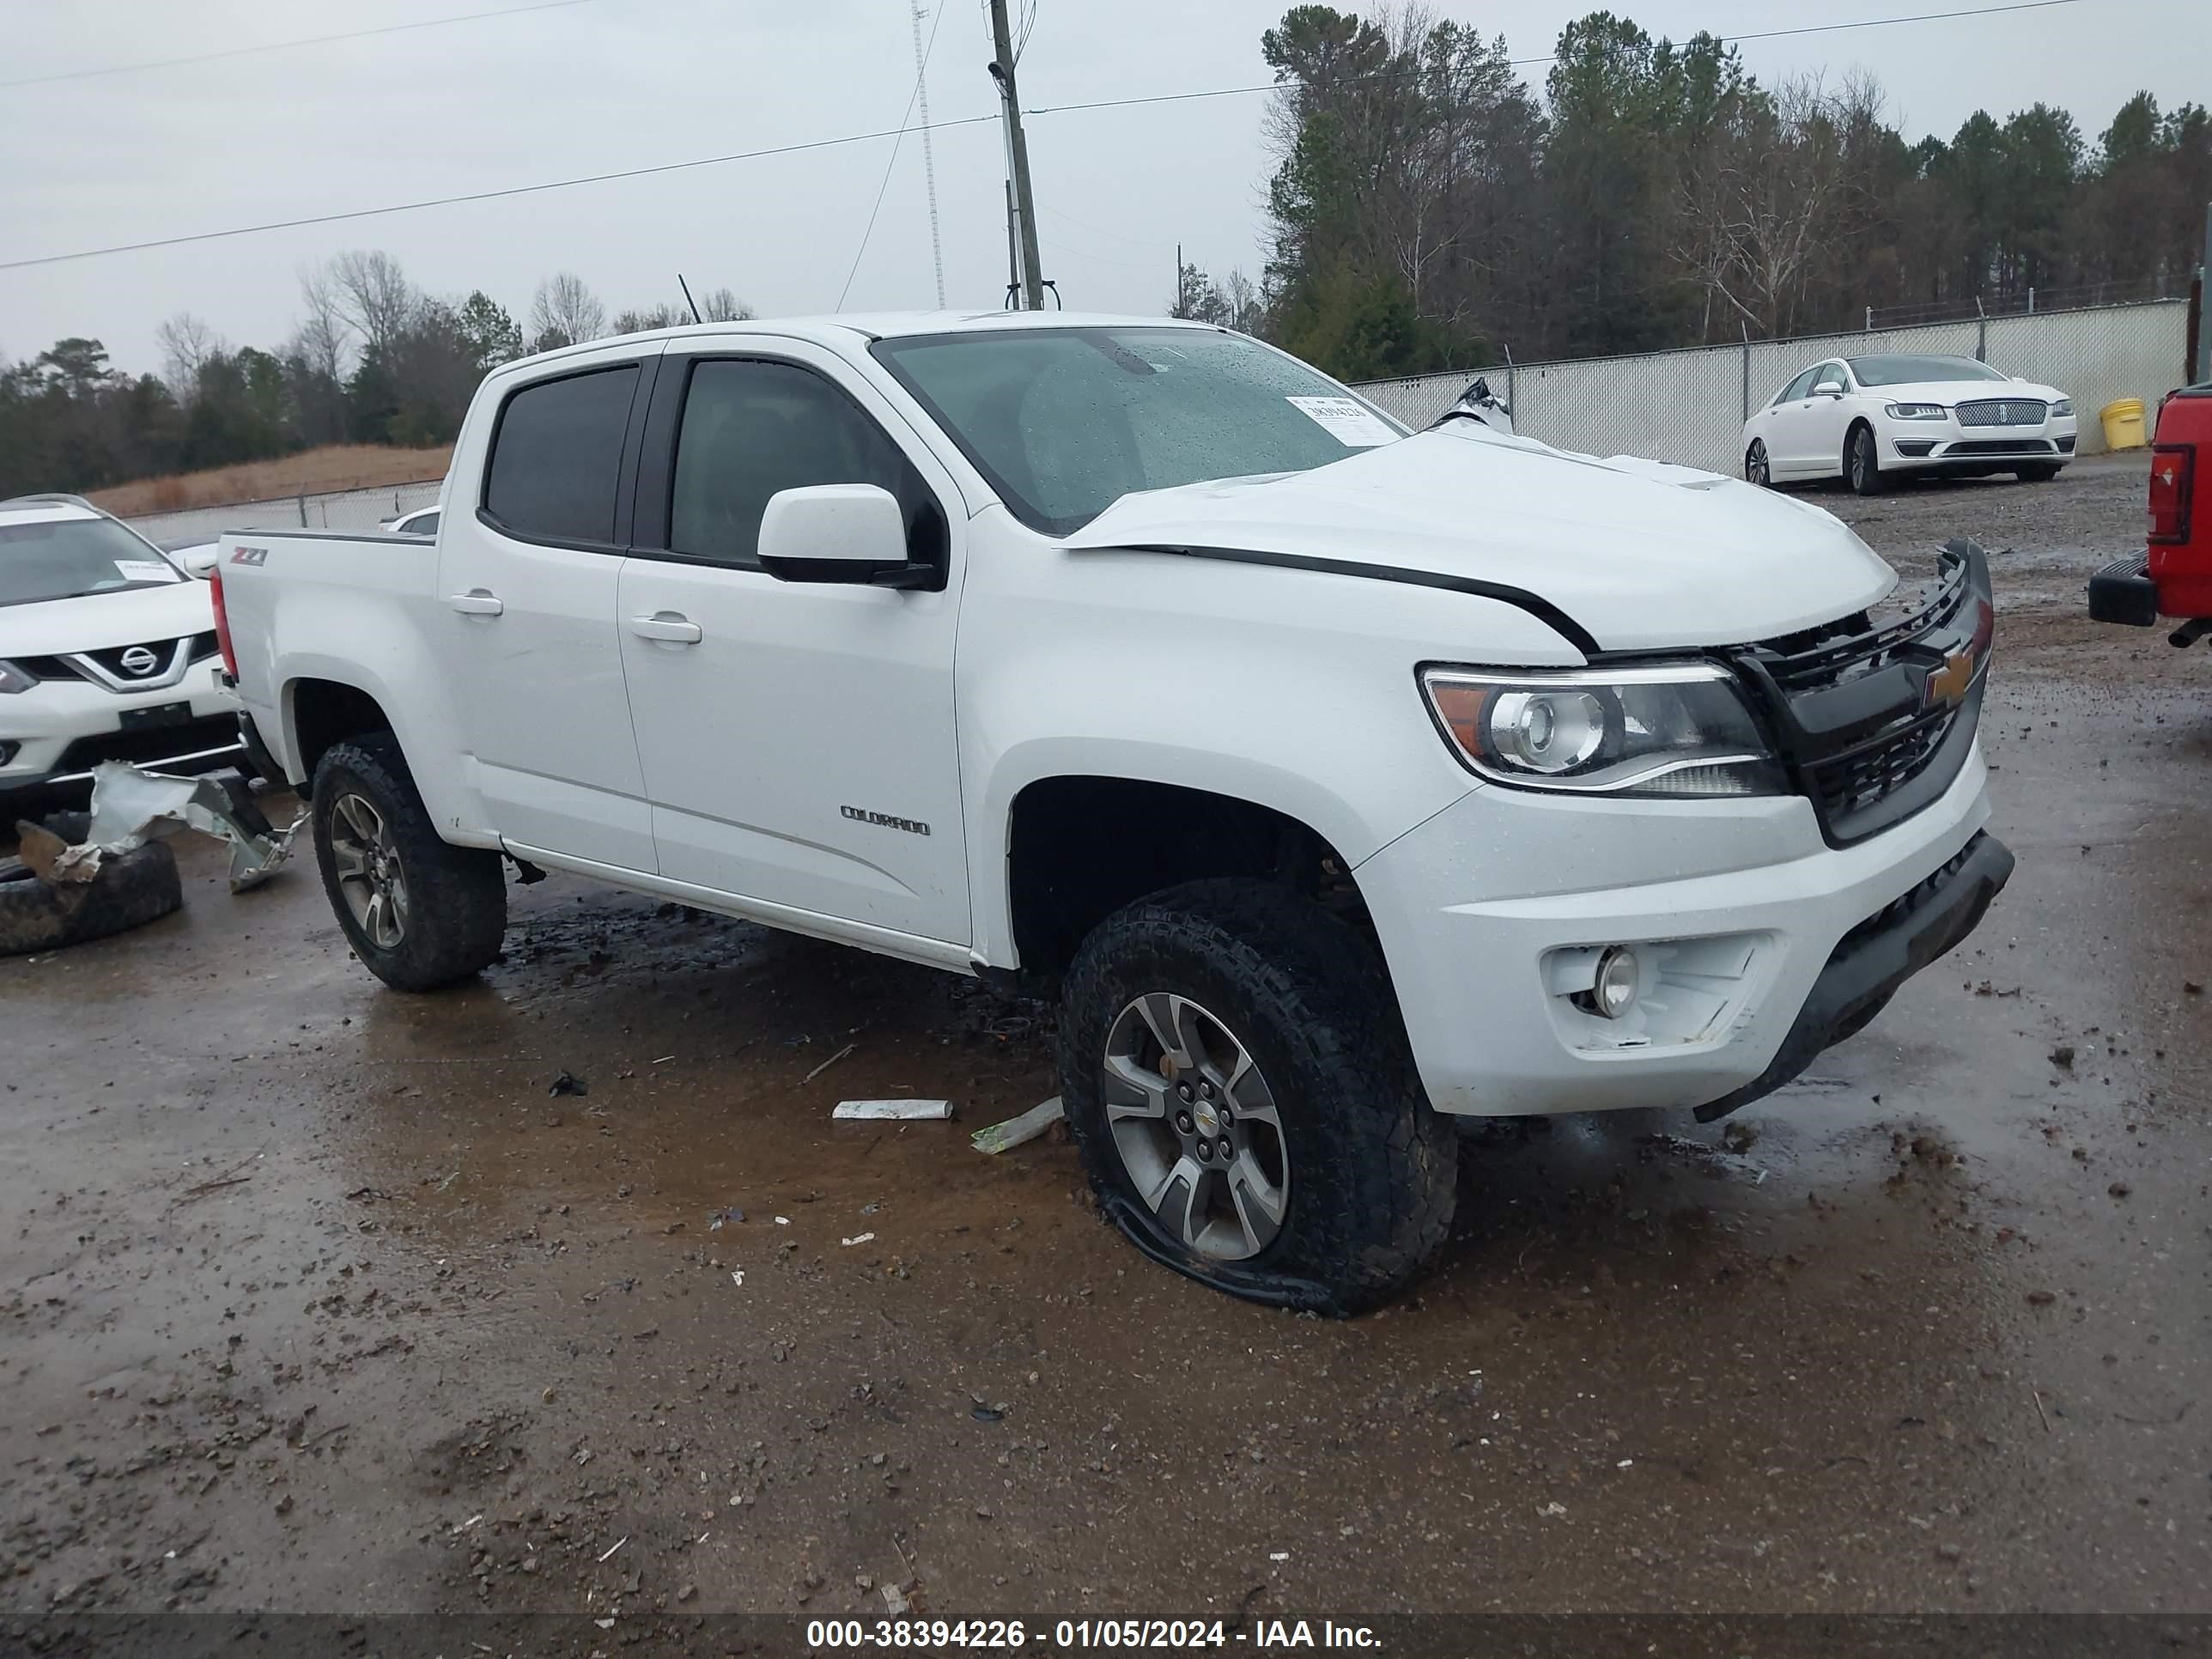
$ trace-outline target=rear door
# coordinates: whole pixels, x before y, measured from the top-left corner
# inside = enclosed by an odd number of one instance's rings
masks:
[[[450,501],[439,545],[439,604],[446,617],[438,654],[456,684],[467,762],[501,835],[513,844],[623,870],[652,872],[655,856],[615,620],[638,436],[658,358],[658,344],[638,355],[526,383],[507,392],[497,415],[475,501]]]
[[[951,678],[966,518],[952,479],[894,410],[825,349],[779,338],[666,355],[647,434],[634,548],[620,583],[621,641],[661,875],[752,901],[757,909],[859,925],[821,931],[865,939],[873,929],[953,945],[969,941],[969,911]],[[905,508],[913,556],[945,568],[940,592],[780,581],[759,568],[755,555],[762,514],[770,495],[790,487],[855,482],[887,488]]]

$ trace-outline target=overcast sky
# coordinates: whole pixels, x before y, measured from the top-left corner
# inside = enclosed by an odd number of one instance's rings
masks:
[[[176,67],[0,87],[0,262],[897,128],[914,85],[909,0],[586,0],[560,8]],[[679,269],[696,289],[729,285],[764,315],[836,309],[890,154],[887,139],[611,183],[0,272],[0,356],[30,357],[64,335],[97,336],[125,369],[158,369],[155,326],[177,310],[198,313],[234,343],[276,345],[295,320],[298,267],[349,246],[388,249],[432,293],[484,289],[520,317],[544,274],[573,269],[614,309],[676,297]],[[1045,268],[1072,306],[1157,313],[1170,297],[1175,248],[1217,273],[1263,263],[1263,96],[1036,116],[1029,125]],[[1908,135],[1951,132],[1977,106],[2002,115],[2041,99],[2071,108],[2091,143],[2127,95],[2148,86],[2162,105],[2212,98],[2212,3],[2199,0],[2078,0],[2047,9],[1747,42],[1743,56],[1759,77],[1864,66],[1880,77]],[[495,9],[502,0],[7,0],[0,8],[0,81],[125,64]],[[1038,0],[1020,80],[1030,107],[1265,82],[1257,40],[1285,8],[1265,0]],[[955,307],[999,304],[1006,273],[1001,137],[988,122],[933,135],[947,299]],[[929,307],[935,301],[921,142],[906,137],[845,309]],[[1965,0],[1613,0],[1654,34],[1734,33],[1982,4]],[[993,112],[982,0],[945,0],[927,76],[934,121]],[[1587,0],[1440,0],[1431,9],[1506,38],[1515,57],[1542,56]]]

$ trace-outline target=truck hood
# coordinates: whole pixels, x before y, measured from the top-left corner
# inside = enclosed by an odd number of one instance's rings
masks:
[[[214,630],[209,584],[192,579],[177,582],[110,592],[0,607],[0,659],[91,651],[118,646],[173,640]]]
[[[1862,395],[1897,403],[1936,403],[1950,409],[1962,403],[2014,399],[2032,399],[2051,404],[2068,395],[2047,385],[2021,382],[1945,381],[1863,387]]]
[[[1799,501],[1707,472],[1624,457],[1599,460],[1459,421],[1301,473],[1215,482],[1125,495],[1066,541],[1071,548],[1212,548],[1286,555],[1474,580],[1522,590],[1563,611],[1607,651],[1673,650],[1739,643],[1784,635],[1865,609],[1895,586],[1896,574],[1835,517]]]

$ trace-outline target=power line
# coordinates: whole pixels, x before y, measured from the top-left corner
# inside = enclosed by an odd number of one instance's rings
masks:
[[[43,266],[117,254],[514,197],[898,137],[908,131],[939,131],[999,120],[998,114],[933,122],[922,128],[897,128],[585,176],[177,236],[0,263],[0,271]],[[2080,3],[2082,0],[2014,0],[2008,4],[1769,31],[1724,38],[1724,45],[1798,34],[1995,15]],[[1027,115],[1048,115],[1279,91],[1282,82],[1255,86],[1206,89],[1026,109]],[[1516,67],[1556,61],[1548,58],[1510,60]],[[580,4],[588,0],[547,0],[548,4]]]
[[[917,76],[904,112],[866,228],[835,309],[841,312],[862,260],[893,173],[901,144],[921,90],[929,55],[933,52],[938,27],[949,0],[941,0],[917,70]],[[942,304],[941,263],[939,268],[939,298]]]
[[[492,200],[759,159],[835,148],[896,137],[900,130],[889,129],[715,156],[372,208],[314,216],[0,263],[0,270],[49,265],[120,253],[222,240],[279,230],[368,218],[444,206]],[[998,115],[984,115],[934,123],[936,131],[998,121]]]
[[[1799,27],[1719,37],[1720,44],[1729,45],[1799,35],[1989,15],[2081,3],[2083,0],[2012,0],[2012,3],[1969,9]],[[1034,115],[1046,115],[1277,92],[1288,89],[1291,82],[1276,82],[1035,107],[1025,112]],[[1506,67],[1529,67],[1556,63],[1556,54],[1509,59]],[[1399,78],[1423,72],[1418,70],[1383,71],[1370,76],[1346,77],[1347,82]]]
[[[1,89],[192,65],[245,56],[318,46],[590,3],[592,0],[536,0],[532,3],[490,10],[366,28],[338,33],[227,49],[179,58],[67,71],[0,81]]]

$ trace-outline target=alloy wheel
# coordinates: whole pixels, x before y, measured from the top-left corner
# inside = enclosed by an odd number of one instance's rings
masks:
[[[387,821],[374,804],[362,795],[349,793],[334,802],[328,834],[338,889],[356,925],[373,945],[383,951],[397,950],[405,936],[410,902],[406,878]]]
[[[1118,1155],[1139,1198],[1167,1234],[1196,1254],[1219,1261],[1239,1261],[1259,1255],[1278,1237],[1287,1214],[1290,1194],[1288,1151],[1274,1097],[1246,1046],[1221,1019],[1189,998],[1160,991],[1129,1002],[1109,1030],[1102,1073],[1103,1112]]]
[[[1770,483],[1770,465],[1766,448],[1762,440],[1754,440],[1746,455],[1745,473],[1747,481],[1756,486],[1765,487]]]

